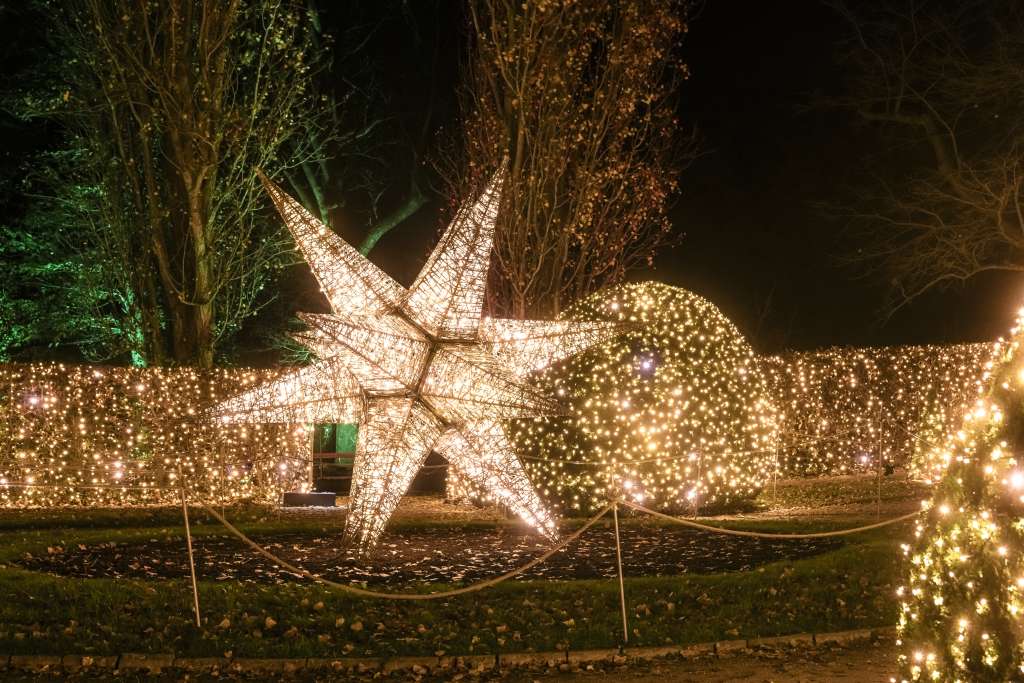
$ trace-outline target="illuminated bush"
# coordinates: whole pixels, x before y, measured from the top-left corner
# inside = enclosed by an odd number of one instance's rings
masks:
[[[754,497],[773,471],[776,418],[758,358],[736,328],[709,302],[682,289],[654,283],[622,285],[593,296],[571,309],[566,316],[584,320],[612,320],[630,324],[627,332],[546,372],[538,381],[567,404],[569,416],[519,422],[514,432],[534,482],[556,507],[587,511],[621,493],[650,506],[671,510],[707,509]]]
[[[1024,681],[1024,469],[1020,460],[1024,441],[1024,354],[1021,349],[1024,332],[1019,318],[1012,342],[1001,348],[1001,356],[987,380],[992,386],[968,414],[961,429],[951,436],[943,450],[948,466],[916,531],[916,541],[903,548],[910,561],[907,585],[898,589],[902,600],[900,623],[900,681]]]

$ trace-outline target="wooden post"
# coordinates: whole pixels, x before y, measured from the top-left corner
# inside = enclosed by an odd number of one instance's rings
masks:
[[[699,516],[700,500],[699,485],[702,480],[702,462],[703,454],[701,450],[698,453],[696,485],[694,485],[696,492],[694,496],[693,507],[693,516],[695,520]]]
[[[225,501],[228,494],[227,477],[224,459],[224,428],[223,423],[217,426],[214,436],[217,440],[219,461],[218,466],[218,480],[221,503],[221,515],[225,517]]]
[[[197,628],[201,628],[201,619],[194,559],[187,504],[181,467],[179,464],[178,471],[179,484],[186,536],[194,603],[195,618]]]
[[[616,547],[617,565],[620,593],[620,599],[623,630],[623,644],[628,644],[629,637],[628,628],[626,604],[624,592],[624,584],[621,555],[621,547],[617,512],[618,502],[616,501],[613,505],[613,513]]]
[[[317,457],[316,440],[316,434],[317,426],[315,423],[310,425],[309,454],[309,460],[308,479],[311,492],[317,490],[316,484],[318,480],[323,478],[323,462]]]
[[[779,446],[776,442],[774,449],[774,461],[772,481],[772,497],[771,499],[773,508],[777,505],[777,480],[779,465]]]
[[[883,447],[882,432],[882,420],[881,407],[878,411],[878,416],[876,420],[877,435],[876,442],[877,453],[876,474],[876,518],[880,518],[881,512],[881,490],[882,452]]]

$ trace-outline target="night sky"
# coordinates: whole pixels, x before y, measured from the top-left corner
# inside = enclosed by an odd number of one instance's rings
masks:
[[[701,131],[704,154],[681,175],[682,192],[670,214],[681,241],[660,255],[652,272],[635,273],[631,279],[656,279],[693,290],[717,304],[763,352],[826,346],[991,340],[1008,329],[1024,287],[1020,277],[994,276],[925,297],[883,322],[879,312],[886,295],[885,284],[863,276],[840,260],[849,247],[843,225],[815,204],[842,202],[849,189],[871,172],[877,137],[847,114],[804,107],[814,94],[841,91],[843,75],[833,56],[845,28],[832,10],[818,2],[755,3],[743,0],[709,0],[691,23],[683,49],[693,75],[681,93],[680,119]],[[457,136],[456,86],[466,38],[462,2],[328,4],[327,25],[352,25],[354,11],[374,32],[365,46],[366,58],[374,62],[393,111],[409,132],[420,128],[428,111],[432,143]],[[442,223],[441,200],[436,199],[381,241],[372,258],[406,283],[418,272]],[[40,135],[0,120],[0,157],[10,168],[25,151],[24,142]],[[339,231],[351,241],[358,242],[364,227],[339,215]],[[309,277],[281,283],[282,297],[297,300]],[[26,28],[7,23],[1,33],[24,38]],[[8,59],[17,41],[6,41]]]
[[[654,277],[692,289],[713,301],[763,350],[854,344],[893,344],[990,340],[1008,331],[1024,288],[1020,277],[996,276],[927,296],[883,321],[880,310],[886,296],[885,285],[842,263],[851,246],[844,225],[815,204],[844,202],[851,186],[864,181],[877,155],[877,137],[846,113],[806,107],[814,94],[833,94],[842,88],[843,70],[836,65],[836,44],[844,35],[844,25],[830,8],[819,2],[753,3],[736,0],[711,0],[692,23],[685,50],[694,76],[683,93],[682,118],[699,126],[708,152],[682,176],[683,194],[673,213],[675,224],[686,236],[680,245],[659,259]]]
[[[743,0],[708,0],[691,24],[683,49],[692,74],[681,94],[680,119],[701,131],[703,153],[681,176],[682,192],[670,213],[681,241],[661,254],[652,271],[634,273],[631,280],[655,279],[695,291],[718,305],[763,352],[836,345],[879,345],[990,340],[1009,330],[1024,287],[1021,277],[995,275],[926,296],[885,319],[882,310],[888,292],[878,276],[867,277],[843,257],[852,248],[845,226],[819,205],[843,203],[872,170],[879,138],[850,114],[806,106],[816,94],[831,94],[842,90],[843,71],[836,61],[836,44],[844,35],[844,25],[834,11],[820,2],[754,3]],[[406,279],[414,277],[440,224],[436,202],[382,243],[374,257]],[[444,48],[434,86],[454,89],[463,40],[461,15],[450,9],[445,21],[434,29]],[[400,62],[410,57],[388,52],[404,29],[394,22],[375,45],[382,59]],[[405,96],[413,117],[417,99],[425,97],[425,84],[412,82]],[[448,115],[437,123],[445,131],[455,125],[453,104],[445,104]]]

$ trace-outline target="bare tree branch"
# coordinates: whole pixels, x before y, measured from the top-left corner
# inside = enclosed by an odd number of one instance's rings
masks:
[[[503,159],[508,158],[508,178],[499,220],[489,294],[492,311],[517,316],[558,313],[563,307],[602,286],[621,280],[630,269],[650,262],[657,248],[669,237],[666,203],[676,190],[678,172],[692,154],[674,116],[673,97],[686,72],[675,51],[686,28],[683,3],[648,0],[627,3],[519,2],[512,0],[478,0],[472,4],[472,49],[465,75],[464,102],[466,140],[463,157],[449,160],[446,171],[454,197],[474,194]]]
[[[100,0],[74,0],[59,14],[58,41],[69,57],[66,69],[69,97],[57,114],[86,150],[85,167],[101,191],[91,229],[93,241],[102,246],[111,278],[130,280],[134,301],[147,321],[143,354],[151,363],[174,362],[211,366],[217,345],[261,305],[259,294],[279,260],[281,235],[268,231],[259,211],[264,202],[253,172],[258,166],[273,172],[281,166],[280,151],[305,127],[318,126],[308,83],[316,61],[310,49],[308,15],[295,0],[168,0],[156,3],[111,3]],[[302,143],[289,147],[294,165],[316,156],[318,150]]]
[[[867,122],[879,125],[887,146],[897,152],[880,163],[900,169],[876,191],[864,190],[858,206],[841,210],[855,227],[863,245],[855,259],[872,269],[883,272],[893,285],[891,312],[933,288],[965,281],[987,271],[1024,271],[1024,214],[1020,211],[1024,157],[1021,135],[1024,107],[1019,95],[1024,82],[1024,9],[1010,0],[962,3],[954,7],[939,3],[923,4],[908,0],[902,4],[854,5],[839,1],[832,4],[850,25],[850,37],[840,57],[852,74],[847,94],[825,100],[827,105],[850,109]],[[908,160],[919,158],[928,160],[912,169]]]

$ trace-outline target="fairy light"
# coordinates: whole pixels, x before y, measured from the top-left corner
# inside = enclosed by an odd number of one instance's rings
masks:
[[[602,322],[492,320],[481,315],[503,173],[498,173],[476,202],[461,208],[408,291],[327,228],[267,178],[260,176],[334,311],[331,315],[303,315],[311,331],[298,337],[320,360],[222,402],[216,412],[223,423],[302,422],[359,423],[350,503],[345,535],[360,550],[372,546],[432,449],[448,459],[450,469],[549,537],[554,537],[554,520],[541,502],[504,430],[503,420],[554,412],[558,407],[525,379],[529,374],[617,333],[618,325]]]
[[[189,474],[183,482],[187,490],[213,502],[276,502],[282,493],[309,476],[310,440],[307,429],[298,425],[275,426],[251,433],[232,426],[195,418],[196,408],[203,411],[242,387],[277,376],[279,371],[222,369],[97,367],[45,363],[0,365],[0,507],[39,507],[164,504],[179,501],[179,484],[174,477],[179,466]],[[219,475],[224,462],[241,460],[249,464],[248,474],[226,487]],[[274,468],[277,462],[290,462],[287,473]]]
[[[538,379],[543,392],[565,397],[568,415],[518,421],[511,427],[516,445],[526,457],[527,467],[547,501],[561,510],[588,511],[622,495],[662,509],[714,506],[754,496],[771,474],[777,417],[758,358],[737,330],[711,303],[685,290],[655,283],[622,285],[592,296],[568,311],[567,320],[623,324],[627,331],[545,371]],[[469,493],[452,477],[449,496]]]
[[[942,445],[962,414],[988,415],[989,408],[975,403],[989,376],[999,343],[839,349],[757,358],[730,322],[709,303],[686,292],[654,283],[622,286],[593,296],[567,313],[571,320],[626,322],[637,328],[543,375],[541,388],[569,401],[570,416],[520,422],[513,427],[516,442],[544,496],[559,509],[588,510],[616,494],[616,481],[642,471],[650,504],[668,508],[711,506],[753,496],[771,473],[801,476],[873,471],[884,463],[907,468],[917,478],[935,480],[950,460]],[[476,493],[456,476],[449,479],[449,497],[474,497]]]
[[[958,429],[965,412],[973,416],[985,408],[974,404],[988,382],[992,359],[999,351],[999,343],[861,348],[836,348],[766,357],[765,366],[775,399],[782,413],[779,450],[780,470],[791,476],[850,474],[875,468],[880,446],[882,461],[907,468],[912,477],[933,481],[941,475],[951,456],[946,448],[948,437]]]
[[[1017,417],[1024,398],[1024,388],[1019,381],[1024,335],[1024,310],[1006,343],[1000,344],[992,359],[985,363],[985,391],[965,406],[961,428],[951,427],[941,449],[945,454],[945,469],[914,533],[914,541],[902,547],[909,564],[905,584],[897,593],[902,605],[899,623],[899,680],[905,683],[932,681],[1019,681],[1024,673],[1024,619],[1024,498],[1019,494],[1024,478],[1017,458],[1023,444]]]

